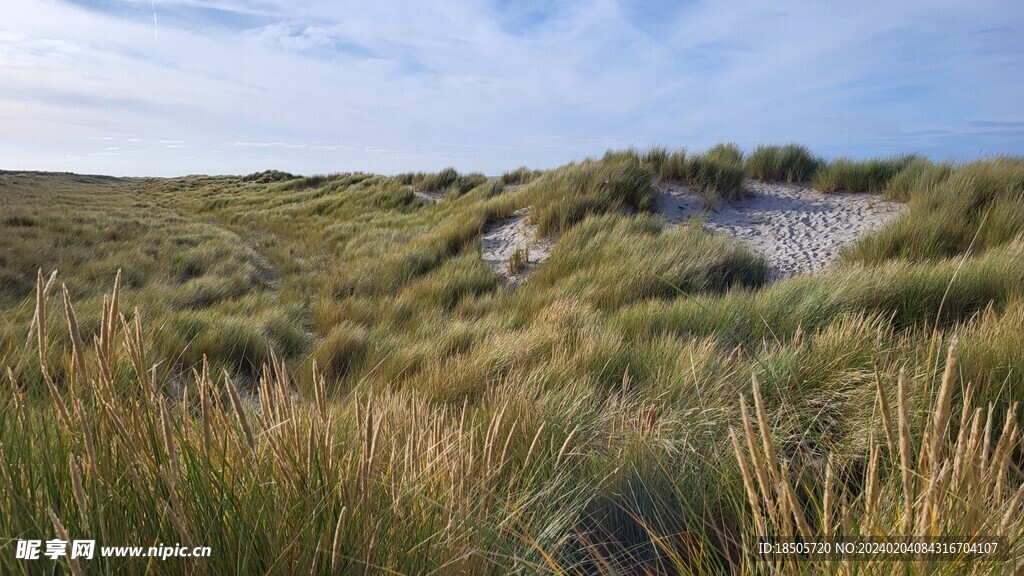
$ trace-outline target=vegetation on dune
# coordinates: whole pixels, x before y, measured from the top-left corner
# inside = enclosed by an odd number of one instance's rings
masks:
[[[545,236],[560,235],[587,216],[631,210],[647,210],[652,207],[650,172],[631,156],[618,157],[610,156],[601,161],[589,160],[548,172],[530,185],[526,197],[534,209],[531,217],[538,225],[538,234]]]
[[[786,343],[800,340],[802,334],[826,331],[852,317],[861,315],[884,320],[884,329],[894,331],[893,338],[939,327],[947,330],[972,324],[980,315],[997,324],[996,318],[1017,318],[1024,293],[1024,258],[1020,242],[963,263],[956,259],[928,265],[893,263],[875,268],[850,267],[819,276],[798,277],[753,293],[731,292],[721,296],[697,296],[665,302],[649,301],[620,309],[610,320],[630,341],[642,342],[667,334],[684,339],[713,337],[727,345],[753,352],[767,341]],[[1001,362],[964,372],[964,379],[974,383],[986,401],[998,397],[1004,402],[1024,395],[1024,384],[1017,373],[1024,365],[1005,356],[1020,339],[1002,334],[998,339],[969,342],[968,348],[990,347]],[[786,365],[784,374],[802,367]]]
[[[644,157],[643,160],[646,165],[650,166],[655,175],[664,180],[670,180],[685,181],[687,175],[686,150],[681,148],[671,152],[666,148],[655,147],[649,150]]]
[[[701,154],[688,155],[685,149],[679,149],[671,152],[665,147],[654,147],[643,153],[631,148],[623,151],[610,151],[602,158],[606,162],[617,162],[628,161],[636,163],[662,180],[672,180],[684,182],[700,194],[706,207],[713,208],[719,199],[734,200],[741,198],[744,194],[743,153],[734,143],[715,145]]]
[[[702,195],[706,207],[714,207],[719,199],[736,200],[746,194],[743,186],[745,174],[743,166],[743,153],[733,144],[719,144],[699,155],[688,157],[686,163],[686,183]]]
[[[252,173],[242,178],[243,181],[248,182],[267,183],[282,182],[298,178],[298,176],[277,170],[264,170],[266,171]]]
[[[425,175],[422,179],[413,181],[413,185],[418,188],[424,190],[444,190],[457,183],[461,177],[459,173],[452,167],[448,167],[435,174],[431,174]]]
[[[813,176],[812,183],[815,189],[826,193],[835,192],[884,192],[891,179],[918,159],[915,155],[905,155],[890,158],[856,161],[845,158],[838,158],[821,167]]]
[[[993,407],[975,406],[972,386],[963,393],[955,442],[951,438],[955,367],[955,339],[950,346],[940,387],[926,411],[927,421],[919,435],[911,432],[920,418],[912,411],[906,378],[901,372],[896,389],[888,393],[877,379],[877,403],[885,432],[884,439],[872,439],[866,453],[867,469],[852,470],[841,453],[831,452],[824,467],[793,469],[794,461],[778,456],[756,381],[753,388],[754,418],[741,399],[742,433],[730,429],[730,438],[737,458],[757,533],[806,542],[840,542],[853,535],[915,535],[923,541],[936,541],[951,534],[966,535],[961,542],[985,543],[1003,549],[996,561],[993,554],[908,555],[904,569],[922,573],[969,573],[1002,570],[1002,563],[1016,563],[1024,524],[1020,521],[1019,508],[1024,497],[1024,486],[1013,489],[1007,475],[1020,470],[1011,461],[1021,441],[1015,405],[1004,413],[1002,431],[993,428]],[[843,560],[838,556],[813,558],[798,565],[806,573],[833,571]],[[767,560],[777,572],[792,571],[795,559],[781,555]],[[870,561],[881,555],[863,554],[860,559]]]
[[[436,173],[405,173],[397,175],[395,179],[403,185],[412,186],[415,190],[435,192],[444,192],[454,199],[487,182],[488,178],[482,174],[478,173],[461,174],[451,166]]]
[[[541,173],[520,169],[496,180],[449,171],[388,177],[362,173],[299,177],[269,172],[239,178],[119,179],[0,172],[0,446],[0,533],[16,538],[95,537],[100,545],[194,544],[212,546],[210,559],[18,561],[11,540],[0,544],[0,571],[275,573],[816,573],[842,570],[842,564],[824,559],[762,561],[755,551],[759,536],[811,540],[856,535],[998,536],[1011,562],[859,561],[851,565],[870,573],[1013,572],[1024,552],[1024,512],[1017,403],[1024,391],[1024,160],[1004,157],[955,166],[912,157],[863,163],[834,182],[865,182],[908,204],[904,217],[852,246],[833,270],[765,285],[764,259],[696,224],[669,228],[652,213],[651,177],[706,183],[716,199],[738,175],[805,182],[807,153],[798,146],[758,148],[749,156],[726,144],[692,157],[682,150],[621,151]],[[482,232],[528,206],[540,232],[557,240],[549,258],[512,291],[479,256]],[[444,182],[445,201],[427,205],[413,194]],[[531,256],[524,251],[507,266],[524,267]]]
[[[810,181],[824,164],[823,160],[813,156],[805,146],[794,144],[788,144],[783,146],[773,145],[760,145],[746,158],[745,169],[748,177],[765,182],[782,181],[789,183],[802,183]]]
[[[930,189],[944,182],[954,170],[953,165],[949,162],[938,164],[924,158],[915,158],[889,180],[885,189],[886,198],[902,202],[907,202],[914,196],[928,193]]]
[[[721,293],[735,286],[757,287],[764,283],[767,271],[766,260],[722,238],[709,235],[695,225],[663,231],[660,222],[651,216],[625,220],[611,215],[589,218],[561,238],[552,254],[533,280],[537,288],[552,287],[559,296],[578,298],[600,309],[616,309],[626,304],[656,298],[672,298],[681,293]]]
[[[896,221],[876,234],[863,238],[849,249],[846,256],[848,260],[869,263],[877,263],[895,259],[927,261],[945,258],[970,252],[976,254],[1008,244],[1024,232],[1024,161],[1017,158],[1000,157],[976,162],[954,169],[944,165],[910,164],[899,176],[899,190],[908,192],[907,209]]]
[[[541,170],[532,170],[524,166],[504,173],[500,179],[503,184],[508,185],[522,185],[530,183],[533,180],[545,173]]]
[[[517,246],[509,258],[507,269],[510,275],[515,275],[526,270],[526,268],[529,262],[529,247]]]

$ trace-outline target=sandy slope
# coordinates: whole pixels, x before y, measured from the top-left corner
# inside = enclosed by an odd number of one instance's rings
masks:
[[[500,275],[505,278],[514,286],[524,281],[528,274],[547,258],[554,244],[550,239],[537,237],[536,226],[528,223],[529,209],[515,211],[513,217],[486,229],[482,237],[482,259],[487,263]],[[517,247],[528,248],[529,259],[525,269],[516,274],[510,274],[507,263]]]
[[[413,193],[415,197],[419,198],[429,204],[433,204],[441,202],[444,200],[445,191],[424,191],[414,190]]]
[[[843,193],[823,194],[810,188],[788,184],[750,181],[746,186],[750,197],[734,202],[720,201],[716,209],[705,212],[698,196],[681,184],[673,182],[661,182],[654,186],[657,209],[673,224],[679,224],[694,216],[706,218],[705,226],[711,231],[728,234],[747,244],[768,258],[771,277],[781,278],[824,269],[836,260],[842,247],[889,222],[899,214],[903,205],[882,200],[880,195]]]
[[[882,200],[879,195],[842,193],[826,194],[798,185],[749,181],[746,186],[749,197],[733,202],[720,201],[716,209],[705,211],[700,197],[680,182],[660,182],[653,185],[656,210],[665,216],[670,225],[679,225],[692,218],[702,219],[709,231],[730,235],[766,256],[770,267],[769,275],[774,279],[823,270],[837,259],[841,248],[892,220],[900,213],[903,205]],[[489,227],[483,235],[482,259],[514,286],[523,282],[529,273],[547,258],[554,244],[551,239],[537,239],[535,226],[528,224],[528,210],[519,210],[509,219]],[[528,247],[529,263],[524,271],[514,275],[508,272],[508,262],[516,247]]]

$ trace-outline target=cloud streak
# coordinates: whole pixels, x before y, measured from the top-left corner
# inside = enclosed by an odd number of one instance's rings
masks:
[[[785,4],[785,10],[753,0],[648,3],[642,11],[626,0],[583,0],[560,3],[394,2],[342,7],[326,0],[295,3],[278,0],[162,0],[158,32],[155,0],[151,0],[152,23],[139,0],[74,1],[8,0],[0,30],[0,85],[11,88],[0,96],[0,155],[10,167],[163,175],[204,172],[248,172],[274,167],[296,172],[436,170],[447,165],[494,174],[521,165],[549,167],[614,147],[657,144],[700,148],[725,139],[749,148],[763,142],[799,141],[822,153],[861,156],[906,152],[968,159],[982,151],[1024,154],[1024,42],[1024,16],[1012,1],[997,0],[967,7],[956,1],[889,3],[878,0],[839,6],[807,1]],[[91,137],[99,135],[146,153],[143,158],[89,157]]]

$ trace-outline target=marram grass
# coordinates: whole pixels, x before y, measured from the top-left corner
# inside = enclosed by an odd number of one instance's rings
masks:
[[[763,260],[743,247],[693,226],[670,228],[651,211],[653,178],[683,179],[693,158],[742,173],[754,157],[724,145],[698,155],[664,149],[622,152],[540,173],[516,170],[500,180],[457,174],[438,204],[418,201],[413,191],[452,174],[334,174],[304,178],[270,171],[243,178],[117,179],[1,172],[0,246],[0,535],[0,573],[351,573],[522,574],[907,572],[1010,573],[1019,570],[1019,400],[1023,390],[1024,278],[1021,161],[1011,157],[948,166],[912,159],[884,186],[892,198],[908,201],[906,216],[853,246],[830,272],[765,284]],[[1012,548],[1009,563],[965,563],[760,561],[753,546],[760,535],[820,537],[870,533],[999,536]],[[484,231],[530,205],[556,244],[549,258],[512,291],[479,257]],[[13,559],[16,538],[48,539],[63,533],[107,545],[202,544],[213,550],[207,560],[22,562]]]
[[[538,573],[615,573],[640,567],[659,573],[738,571],[814,572],[836,566],[832,561],[762,563],[754,549],[758,536],[811,539],[839,535],[995,535],[1016,559],[1022,530],[1020,477],[1010,462],[1020,443],[1015,407],[1003,415],[973,403],[973,385],[955,401],[957,347],[951,342],[940,381],[928,391],[932,372],[901,367],[895,393],[886,384],[897,366],[886,364],[861,384],[868,412],[880,415],[848,445],[807,444],[809,428],[791,438],[775,423],[797,398],[778,389],[770,402],[754,383],[754,418],[742,393],[737,403],[722,402],[723,383],[697,385],[697,397],[686,402],[651,399],[632,384],[628,368],[603,399],[572,383],[544,394],[544,373],[508,372],[499,388],[471,402],[437,404],[414,392],[361,390],[342,397],[332,394],[317,364],[307,390],[276,357],[262,367],[256,382],[245,387],[226,373],[211,374],[205,361],[185,382],[161,378],[140,321],[119,313],[120,286],[104,301],[99,332],[90,346],[81,337],[78,316],[66,290],[54,306],[54,280],[39,273],[30,344],[40,357],[36,378],[18,378],[9,370],[0,429],[0,469],[6,488],[0,520],[5,533],[46,538],[58,533],[93,536],[102,544],[165,542],[211,546],[211,559],[168,561],[148,568],[159,573],[281,572],[348,573],[378,572],[505,573],[516,570]],[[834,334],[799,335],[787,348],[813,350],[835,337],[847,351],[859,328],[855,323]],[[142,570],[138,560],[63,561],[70,572]],[[999,573],[1009,565],[960,562],[926,565],[927,569]],[[727,430],[736,454],[713,448],[723,440],[700,432],[702,426]],[[876,561],[869,566],[884,572],[920,569],[912,562]],[[50,342],[58,329],[70,336],[55,363]],[[1,560],[8,572],[25,567],[6,553]],[[558,327],[577,314],[567,311],[549,320]],[[886,337],[876,331],[868,356]],[[686,424],[702,412],[704,425]],[[934,394],[933,408],[917,409]]]

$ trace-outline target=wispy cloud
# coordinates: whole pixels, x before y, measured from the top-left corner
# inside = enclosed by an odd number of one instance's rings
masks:
[[[336,39],[330,35],[326,29],[313,25],[304,26],[300,24],[289,22],[279,22],[254,31],[256,37],[265,42],[290,50],[305,51],[313,48],[330,46],[336,43]]]
[[[523,164],[543,168],[619,146],[656,144],[700,148],[727,139],[749,148],[761,142],[797,140],[825,154],[867,155],[917,151],[939,157],[973,157],[980,151],[1024,154],[1024,47],[1016,32],[1024,29],[1024,13],[1010,0],[968,5],[953,0],[827,4],[805,0],[779,6],[751,0],[730,2],[658,0],[640,5],[627,0],[398,2],[340,5],[322,0],[149,0],[6,0],[0,34],[0,154],[13,167],[142,174],[247,172],[275,167],[303,173],[349,170],[399,171],[456,167],[494,173]],[[117,156],[89,156],[100,138],[122,148]],[[125,148],[148,153],[129,158]]]
[[[296,144],[281,142],[232,142],[232,146],[241,147],[264,148],[305,148],[308,146],[304,144]]]
[[[292,150],[303,150],[305,149],[323,151],[350,150],[356,149],[353,145],[333,144],[325,144],[317,142],[310,143],[286,142],[241,142],[237,141],[229,144],[234,147],[247,148],[276,148]]]

